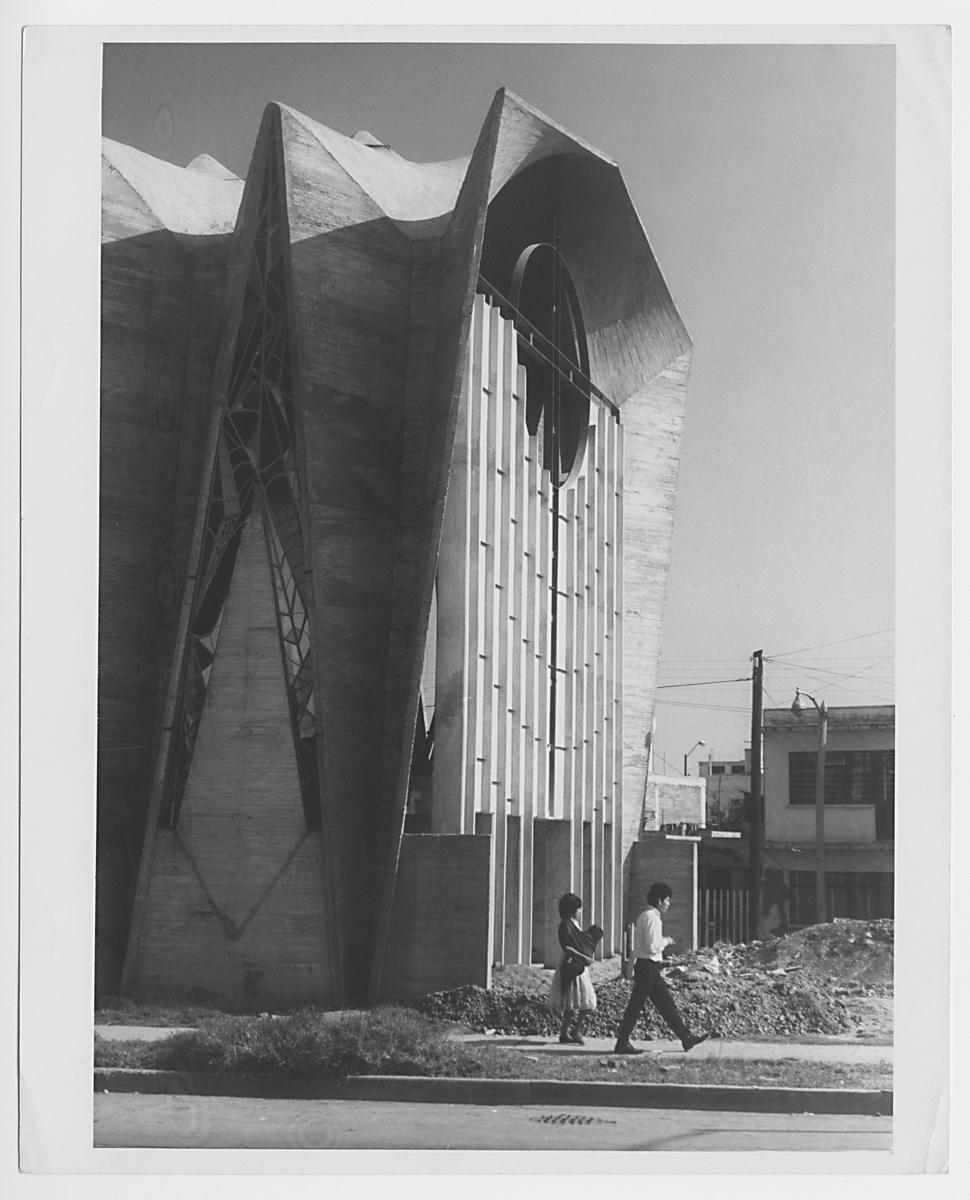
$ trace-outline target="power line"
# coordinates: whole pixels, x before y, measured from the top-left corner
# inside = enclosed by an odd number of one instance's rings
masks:
[[[805,653],[813,650],[841,644],[894,632],[894,626],[890,628],[870,633],[821,644],[799,650],[782,652],[780,657],[787,657],[794,654]]]
[[[706,681],[686,682],[663,685],[658,685],[658,690],[669,688],[694,687],[705,686],[728,683],[746,682],[751,680],[752,676],[733,679]]]
[[[775,660],[771,660],[774,665],[778,665],[792,674],[822,684],[824,689],[839,688],[852,694],[865,695],[875,698],[873,693],[864,693],[844,687],[844,680],[857,679],[877,685],[882,684],[887,687],[892,687],[891,681],[880,678],[864,678],[864,672],[859,672],[852,674],[839,674],[836,679],[825,678],[817,674],[817,669],[811,669],[792,664],[775,664]],[[892,701],[882,701],[887,704]]]
[[[766,657],[766,661],[794,670],[811,670],[817,673],[837,675],[842,675],[842,670],[819,666],[811,661],[803,663],[793,663],[783,659]],[[891,655],[883,658],[874,660],[871,666],[862,668],[858,673],[859,674],[873,670],[890,660]]]

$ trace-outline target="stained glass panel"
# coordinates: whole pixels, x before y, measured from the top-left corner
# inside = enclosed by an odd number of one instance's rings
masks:
[[[242,528],[255,501],[261,505],[278,618],[282,659],[307,828],[320,828],[320,815],[310,633],[305,594],[305,557],[293,439],[293,411],[283,268],[282,227],[278,215],[278,184],[275,165],[271,162],[266,175],[231,375],[230,389],[218,445],[176,716],[174,720],[162,824],[176,825],[205,699]]]

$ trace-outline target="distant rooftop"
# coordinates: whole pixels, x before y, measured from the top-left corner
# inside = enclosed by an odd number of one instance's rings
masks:
[[[869,706],[840,706],[827,709],[830,728],[895,728],[895,705],[873,705]],[[797,716],[788,708],[765,709],[763,715],[763,726],[766,731],[809,727],[818,723],[818,713],[809,705],[802,716]]]

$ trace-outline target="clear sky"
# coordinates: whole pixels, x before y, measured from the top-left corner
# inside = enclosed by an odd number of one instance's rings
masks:
[[[618,161],[694,347],[671,565],[657,713],[657,769],[682,770],[683,755],[701,738],[716,758],[740,758],[750,734],[750,683],[670,687],[750,675],[750,652],[762,647],[771,660],[766,667],[766,705],[789,705],[796,685],[832,705],[893,702],[894,442],[894,57],[893,46],[647,45],[108,45],[104,63],[104,134],[181,165],[205,151],[244,176],[265,104],[278,100],[348,135],[367,128],[409,160],[434,161],[470,153],[494,93],[504,85]]]

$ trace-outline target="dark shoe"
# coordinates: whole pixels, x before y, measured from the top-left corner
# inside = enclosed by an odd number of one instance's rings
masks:
[[[574,1044],[585,1045],[585,1041],[582,1035],[587,1016],[586,1011],[580,1011],[575,1022],[568,1031],[569,1040]]]
[[[559,1042],[565,1045],[572,1044],[573,1040],[569,1035],[559,1035]]]
[[[699,1044],[705,1041],[710,1037],[710,1033],[702,1033],[704,1034],[690,1035],[682,1041],[682,1047],[686,1053]]]
[[[628,1042],[624,1043],[618,1042],[615,1047],[613,1053],[625,1055],[638,1055],[644,1053],[642,1049],[635,1047]]]

